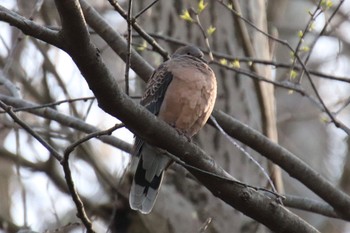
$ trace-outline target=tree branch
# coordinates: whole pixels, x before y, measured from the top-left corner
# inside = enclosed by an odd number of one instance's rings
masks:
[[[11,116],[11,118],[25,130],[42,144],[58,161],[61,161],[62,160],[62,156],[57,152],[55,148],[54,148],[41,137],[25,123],[25,122],[18,118],[16,114],[12,111],[12,107],[5,104],[4,102],[0,101],[0,107],[7,113]]]
[[[139,33],[152,47],[152,48],[160,54],[162,55],[162,56],[165,60],[169,59],[169,57],[168,52],[163,49],[155,40],[142,29],[138,23],[137,23],[135,18],[132,18],[130,22],[137,33]],[[114,8],[124,19],[128,21],[128,15],[126,11],[121,7],[119,3],[114,0],[109,0],[110,3]]]
[[[77,146],[86,141],[90,139],[95,135],[90,134],[82,139],[72,144],[68,147],[65,150],[63,159],[61,162],[61,164],[63,168],[67,185],[72,198],[78,212],[77,217],[81,219],[82,222],[86,228],[88,233],[95,233],[95,232],[92,228],[92,224],[86,213],[84,205],[77,191],[74,183],[69,165],[69,158],[70,154]]]
[[[282,167],[288,174],[301,182],[333,207],[334,207],[338,214],[344,218],[350,220],[350,197],[340,190],[336,189],[333,185],[296,156],[284,148],[273,142],[259,132],[241,123],[235,119],[221,111],[214,111],[213,115],[222,128],[226,131],[226,133],[252,148],[270,160]]]
[[[66,126],[83,132],[89,134],[101,131],[101,130],[77,118],[73,117],[60,113],[52,108],[40,108],[41,105],[36,105],[28,101],[23,100],[16,98],[0,94],[0,100],[9,105],[15,108],[25,108],[21,111],[25,111],[44,118],[56,121],[57,122],[64,126]],[[126,152],[130,153],[132,146],[128,143],[115,137],[111,136],[104,135],[97,138],[105,143],[120,149]]]
[[[334,218],[338,218],[346,220],[348,220],[349,219],[344,219],[342,216],[338,215],[330,205],[324,202],[318,201],[311,199],[295,196],[290,195],[286,195],[284,201],[283,199],[283,204],[288,207],[306,211],[314,213],[317,213],[326,216]]]
[[[84,13],[85,18],[89,26],[94,29],[94,30],[113,50],[117,54],[122,58],[124,62],[126,62],[128,51],[127,46],[127,42],[123,36],[118,33],[100,16],[96,10],[92,7],[84,0],[80,0],[81,6]],[[140,77],[150,77],[153,70],[152,66],[148,63],[131,47],[131,66],[132,70],[136,72]]]
[[[53,45],[59,48],[63,48],[64,47],[59,36],[59,33],[56,31],[39,25],[30,20],[23,17],[12,11],[11,11],[4,7],[0,5],[0,21],[8,22],[11,25],[18,28],[19,29],[25,34],[41,40],[48,43]]]

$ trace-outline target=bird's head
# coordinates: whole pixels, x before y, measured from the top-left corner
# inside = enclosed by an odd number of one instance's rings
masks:
[[[171,57],[172,58],[174,58],[182,56],[191,56],[197,58],[206,63],[208,62],[206,61],[205,61],[203,52],[197,47],[192,45],[188,45],[188,46],[181,47],[174,52]]]

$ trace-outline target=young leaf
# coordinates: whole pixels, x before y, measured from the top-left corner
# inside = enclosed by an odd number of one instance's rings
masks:
[[[226,65],[227,65],[227,60],[223,58],[222,59],[221,58],[219,62],[221,63],[219,64]]]
[[[297,77],[298,73],[298,72],[293,69],[293,70],[290,71],[290,77],[291,79],[295,79]]]
[[[212,26],[211,26],[207,29],[207,33],[209,37],[210,36],[215,32],[216,28]]]
[[[240,68],[240,64],[239,60],[235,59],[232,63],[231,61],[232,67],[236,68]]]
[[[298,37],[301,38],[303,37],[303,31],[299,30],[298,33]]]
[[[321,5],[326,10],[332,7],[333,5],[333,4],[332,0],[322,0]]]
[[[308,46],[303,46],[301,49],[301,51],[305,52],[309,52],[310,51],[310,47]]]
[[[143,44],[139,44],[136,49],[141,52],[142,51],[144,51],[147,47],[147,43],[144,39],[142,43]]]
[[[200,14],[206,7],[208,3],[204,3],[204,0],[199,0],[198,5],[197,13]]]
[[[182,14],[180,15],[180,19],[181,18],[186,21],[191,22],[193,22],[193,19],[190,14],[188,10],[184,10]]]

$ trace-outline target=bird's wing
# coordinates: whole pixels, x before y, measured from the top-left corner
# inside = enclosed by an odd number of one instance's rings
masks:
[[[151,112],[156,115],[158,115],[159,111],[165,95],[167,89],[172,80],[173,76],[171,72],[168,69],[168,63],[164,63],[155,70],[150,79],[147,85],[145,93],[140,103],[144,106]]]
[[[163,150],[158,149],[146,143],[140,138],[137,137],[134,145],[134,155],[139,156],[140,158],[138,166],[136,170],[130,193],[129,199],[130,207],[145,214],[149,213],[152,209],[155,203],[163,177],[164,171],[171,161],[171,159],[165,155]],[[165,62],[156,69],[152,75],[147,85],[145,93],[140,103],[148,109],[153,114],[158,115],[160,109],[164,99],[167,89],[173,78],[172,74],[168,69],[167,64],[170,62]]]
[[[165,62],[156,69],[153,73],[150,79],[147,84],[145,92],[141,100],[140,104],[142,105],[152,113],[155,115],[158,115],[160,109],[167,89],[173,78],[173,74],[168,70],[168,62]],[[139,156],[141,148],[144,142],[141,138],[136,137],[134,146],[134,150],[133,155]]]

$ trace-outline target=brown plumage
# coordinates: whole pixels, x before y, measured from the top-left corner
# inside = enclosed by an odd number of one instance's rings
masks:
[[[154,114],[185,135],[190,138],[198,132],[204,125],[208,119],[213,109],[216,97],[217,88],[215,74],[207,64],[203,58],[203,54],[196,46],[186,46],[180,48],[172,55],[171,59],[160,65],[153,73],[147,85],[141,104]],[[130,193],[129,201],[132,209],[138,210],[142,213],[149,213],[153,208],[163,176],[164,171],[172,161],[166,154],[164,150],[151,146],[136,137],[134,155],[141,157],[136,171]]]

